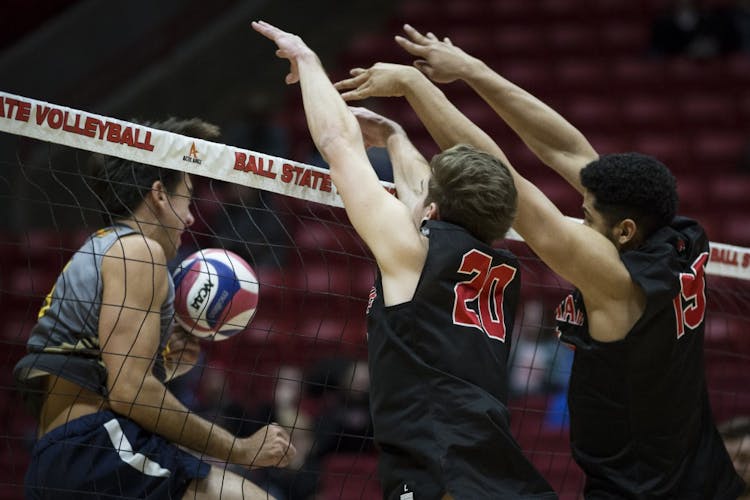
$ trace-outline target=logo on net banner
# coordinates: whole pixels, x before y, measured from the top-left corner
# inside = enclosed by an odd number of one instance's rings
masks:
[[[194,141],[193,143],[192,141],[188,154],[183,156],[183,161],[194,164],[201,165],[203,161],[199,157],[199,152]]]

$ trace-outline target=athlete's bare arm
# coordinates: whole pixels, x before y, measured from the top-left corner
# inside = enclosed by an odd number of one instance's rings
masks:
[[[442,92],[416,69],[406,66],[379,63],[370,68],[353,70],[353,78],[337,83],[337,89],[345,91],[343,97],[348,100],[370,97],[404,95],[440,147],[444,149],[459,143],[468,143],[500,158],[511,169],[519,196],[519,207],[514,226],[540,258],[556,272],[579,288],[586,298],[592,336],[603,341],[617,340],[624,337],[642,313],[641,295],[621,261],[615,246],[595,230],[567,219],[546,196],[517,172],[497,144],[450,103]]]
[[[429,164],[424,157],[414,146],[403,129],[398,123],[368,109],[359,107],[352,107],[351,110],[359,122],[366,145],[370,146],[387,148],[392,165],[396,190],[399,199],[412,211],[418,211],[424,207],[424,200],[427,193],[431,172]]]
[[[198,361],[200,354],[200,343],[198,337],[191,335],[180,326],[175,324],[163,355],[166,372],[166,381],[168,382],[185,374],[193,368]]]
[[[159,346],[161,307],[167,296],[169,276],[166,265],[166,257],[160,245],[139,234],[121,238],[121,244],[114,245],[103,259],[102,268],[103,291],[99,325],[99,334],[102,357],[108,373],[109,405],[114,412],[129,417],[147,430],[159,434],[174,443],[218,459],[248,466],[285,466],[295,451],[285,430],[275,425],[267,426],[249,438],[238,439],[225,430],[189,411],[152,373],[152,358]]]
[[[446,37],[441,41],[431,33],[424,35],[409,25],[404,25],[405,37],[397,36],[396,41],[410,54],[419,58],[414,64],[432,80],[439,83],[445,83],[460,79],[464,81],[480,95],[519,136],[541,161],[555,170],[582,194],[579,171],[599,156],[585,137],[577,129],[554,110],[533,95],[504,78],[478,59],[471,56],[456,46]]]
[[[412,298],[427,252],[426,243],[411,220],[411,215],[405,205],[384,190],[367,158],[361,130],[356,119],[331,83],[315,53],[297,36],[283,31],[265,22],[254,22],[252,27],[278,45],[277,56],[290,60],[291,68],[286,83],[300,83],[309,130],[317,148],[330,165],[331,177],[341,197],[352,224],[373,253],[383,276],[384,299],[388,305],[406,302]]]

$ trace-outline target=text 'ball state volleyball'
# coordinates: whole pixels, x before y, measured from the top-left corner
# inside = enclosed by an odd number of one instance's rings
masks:
[[[241,257],[229,251],[221,249],[204,249],[192,254],[182,261],[173,274],[175,289],[175,309],[177,322],[188,332],[199,337],[215,340],[223,340],[244,330],[253,317],[257,307],[259,286],[255,272]]]

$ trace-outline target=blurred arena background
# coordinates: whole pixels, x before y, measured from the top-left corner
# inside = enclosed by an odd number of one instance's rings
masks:
[[[712,0],[689,2],[695,23],[682,24],[674,2],[666,0],[401,0],[363,1],[179,0],[112,2],[58,0],[40,1],[9,0],[0,4],[0,90],[125,120],[197,116],[221,125],[223,143],[322,166],[307,132],[298,89],[283,85],[286,63],[272,58],[269,43],[248,28],[250,20],[265,19],[302,36],[320,55],[333,80],[344,77],[350,68],[382,61],[410,62],[392,40],[404,22],[445,37],[549,103],[582,130],[600,153],[636,150],[656,156],[672,169],[678,180],[681,213],[700,220],[712,241],[750,247],[750,7],[746,1]],[[253,477],[276,488],[281,498],[379,498],[366,405],[364,310],[373,275],[372,261],[340,210],[203,178],[196,185],[197,222],[184,254],[201,247],[220,246],[243,254],[260,275],[260,311],[245,334],[226,342],[206,345],[204,361],[175,390],[190,407],[219,419],[236,433],[251,432],[273,416],[299,429],[298,440],[310,449],[306,460],[294,470]],[[21,353],[41,302],[67,258],[98,223],[91,218],[93,202],[75,174],[86,162],[86,153],[0,134],[0,421],[0,498],[18,498],[35,426],[13,390],[11,370]],[[558,346],[552,331],[553,310],[566,287],[519,242],[506,243],[524,261],[524,305],[518,317],[511,377],[513,429],[523,448],[564,499],[578,498],[583,478],[568,452],[564,396],[571,354]],[[750,284],[739,278],[711,278],[706,349],[707,371],[715,419],[720,423],[750,414],[750,390],[746,382],[750,363]],[[503,146],[511,161],[569,215],[580,217],[580,197],[560,179],[549,173],[469,88],[456,83],[444,89],[457,105]],[[402,123],[425,155],[438,151],[404,101],[379,100],[378,110]],[[372,151],[372,160],[381,177],[390,181],[390,167],[382,152]]]

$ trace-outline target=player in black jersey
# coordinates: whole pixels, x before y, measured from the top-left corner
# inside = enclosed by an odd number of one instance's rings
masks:
[[[458,146],[437,156],[428,164],[396,123],[363,109],[349,110],[328,79],[315,53],[298,37],[262,22],[252,26],[278,45],[277,55],[290,60],[291,70],[286,83],[300,82],[309,128],[316,146],[330,165],[331,175],[352,223],[375,256],[379,274],[369,303],[368,342],[374,438],[380,450],[379,473],[385,497],[396,500],[453,498],[458,499],[556,498],[550,487],[525,458],[510,433],[506,406],[507,360],[514,316],[519,294],[519,267],[514,255],[491,248],[492,240],[503,237],[511,224],[516,208],[516,191],[508,171],[496,158],[466,146]],[[365,153],[365,143],[387,147],[393,163],[398,199],[384,191]]]
[[[93,175],[87,179],[100,203],[106,226],[90,236],[64,267],[45,301],[28,342],[28,353],[13,369],[18,385],[39,416],[38,438],[25,479],[26,499],[143,498],[269,498],[265,491],[238,475],[200,459],[212,458],[249,467],[286,465],[295,452],[287,432],[276,425],[267,426],[248,438],[239,438],[187,409],[164,384],[192,368],[200,351],[197,339],[174,327],[174,287],[166,262],[176,256],[182,234],[195,221],[190,209],[193,182],[187,173],[104,156],[94,163]],[[218,128],[201,121],[168,119],[151,127],[208,139],[218,136]]]
[[[457,143],[469,143],[508,162],[494,141],[460,113],[424,75],[438,82],[465,81],[497,111],[544,163],[550,165],[583,195],[584,225],[566,218],[539,190],[511,168],[519,196],[519,208],[514,227],[549,267],[576,286],[576,292],[565,300],[557,312],[563,340],[576,346],[569,393],[572,451],[587,477],[586,498],[671,498],[680,499],[735,498],[743,488],[711,419],[702,358],[708,243],[702,228],[695,221],[675,216],[677,198],[674,178],[664,165],[651,157],[634,153],[599,156],[582,134],[546,105],[492,71],[484,63],[430,33],[425,36],[407,25],[405,37],[397,37],[397,42],[418,59],[413,67],[379,63],[369,69],[353,69],[353,77],[337,84],[346,100],[378,96],[405,96],[440,146],[445,149]]]

